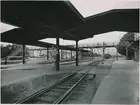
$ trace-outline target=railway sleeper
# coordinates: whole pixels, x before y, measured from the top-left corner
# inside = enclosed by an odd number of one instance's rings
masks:
[[[74,96],[82,95],[84,92],[85,91],[77,91],[75,90],[72,94],[71,96],[75,95]]]
[[[61,85],[72,85],[76,83],[74,82],[65,82],[65,83]]]
[[[89,83],[81,83],[80,86],[85,86],[89,85]]]
[[[55,88],[59,89],[63,89],[67,90],[71,88],[72,87],[68,87],[60,86],[56,86]]]
[[[58,98],[50,97],[39,97],[35,99],[46,102],[51,104]]]
[[[32,103],[39,104],[52,104],[53,102],[45,100],[39,99],[33,99],[36,100]]]
[[[66,81],[65,84],[74,84],[78,81]]]
[[[47,93],[43,94],[44,97],[57,97],[57,99],[60,95],[53,94],[53,96],[51,93],[51,95]]]
[[[62,92],[62,93],[66,91],[67,90],[55,88],[50,91],[55,92]]]
[[[63,94],[65,92],[56,91],[58,92],[51,91],[49,92],[48,92],[42,95],[45,96],[59,96]]]
[[[60,86],[72,86],[74,84],[67,84],[65,83]]]
[[[79,98],[77,97],[70,97],[70,99],[69,97],[67,101],[70,100],[77,100]]]
[[[87,85],[86,86],[84,85],[85,86],[80,85],[79,84],[78,89],[85,89]]]
[[[65,81],[68,82],[77,82],[79,80],[67,80],[69,81]]]
[[[77,88],[79,89],[75,89],[75,91],[79,91],[80,92],[85,90],[85,88]]]
[[[85,80],[82,82],[90,83],[94,82],[89,79],[86,80]]]

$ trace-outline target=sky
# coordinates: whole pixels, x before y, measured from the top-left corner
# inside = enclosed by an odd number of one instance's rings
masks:
[[[120,38],[127,32],[112,31],[114,32],[110,32],[96,35],[92,38],[84,39],[85,40],[81,40],[77,43],[82,44],[86,44],[101,43],[106,42],[110,43],[117,42],[115,43],[119,42]],[[76,43],[75,41],[71,41],[60,39],[60,45],[71,45],[72,43],[72,45]],[[51,43],[56,44],[56,39],[52,38],[49,38],[45,39],[39,41],[47,42]]]
[[[113,9],[117,9],[119,8],[123,9],[128,8],[140,8],[139,1],[140,0],[69,0],[81,14],[83,17],[87,17],[93,15],[103,12]],[[92,38],[90,38],[83,40],[79,41],[79,44],[85,44],[101,42],[118,42],[119,40],[126,32],[112,31],[114,32],[110,32],[96,35]],[[0,25],[1,26],[0,29],[0,33],[16,28],[18,28],[19,27],[8,25],[9,24],[5,24],[1,22]],[[64,40],[60,39],[60,45],[64,45],[75,44],[75,42],[73,41]],[[48,39],[40,40],[42,41],[50,43],[56,44],[56,40],[51,38],[46,38]]]
[[[138,0],[70,0],[70,1],[75,7],[82,15],[83,17],[87,17],[93,15],[103,12],[113,9],[121,9],[136,8],[140,8],[140,4],[139,6],[140,1]]]

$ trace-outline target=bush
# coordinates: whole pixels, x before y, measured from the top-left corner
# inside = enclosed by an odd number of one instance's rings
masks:
[[[13,56],[9,57],[9,60],[22,60],[24,58],[21,56]]]
[[[111,55],[110,54],[106,54],[104,55],[105,59],[107,59],[111,58]]]

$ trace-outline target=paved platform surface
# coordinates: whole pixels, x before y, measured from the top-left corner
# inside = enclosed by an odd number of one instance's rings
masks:
[[[138,104],[138,101],[137,101],[139,93],[139,72],[138,63],[132,60],[128,60],[120,59],[119,60],[114,62],[112,66],[112,68],[108,75],[104,77],[104,78],[101,83],[92,101],[92,104]]]
[[[53,59],[48,60],[46,59],[33,59],[31,60],[27,59],[26,62],[26,64],[30,65],[31,64],[36,64],[40,63],[38,64],[43,63],[48,64],[53,63],[56,61]],[[22,62],[22,60],[11,60],[11,62],[15,62],[13,61],[17,62],[15,61],[20,61],[20,63],[14,63],[16,64],[12,63],[14,64],[10,64],[4,65],[6,64],[2,65],[1,66],[2,69],[9,68],[10,66],[10,68],[14,66],[18,66],[23,65]],[[60,63],[61,62],[74,61],[76,60],[72,59],[61,59]]]
[[[47,63],[42,62],[44,63],[38,62],[40,63],[29,63],[22,65],[24,64],[17,64],[4,66],[9,68],[2,69],[1,74],[1,82],[2,86],[8,84],[18,81],[25,79],[26,79],[30,78],[35,77],[46,74],[47,75],[58,74],[62,73],[66,73],[73,72],[79,68],[84,66],[88,64],[89,62],[93,62],[91,61],[83,60],[79,62],[79,65],[81,66],[76,66],[75,61],[65,62],[61,62],[60,65],[60,70],[58,71],[53,70],[52,72],[52,68],[54,65],[54,63],[47,64],[49,63],[46,60],[45,62]]]

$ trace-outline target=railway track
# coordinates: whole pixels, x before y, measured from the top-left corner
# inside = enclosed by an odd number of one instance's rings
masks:
[[[59,80],[42,90],[32,95],[17,102],[14,104],[22,104],[20,103],[29,104],[59,104],[64,102],[68,100],[69,96],[74,92],[77,87],[79,90],[84,88],[83,85],[87,86],[86,85],[85,81],[83,84],[83,82],[87,75],[89,70],[91,69],[87,69],[86,73],[81,73],[83,74],[78,73],[78,71],[81,71],[81,69],[76,72],[72,73],[65,77]],[[95,61],[91,63],[84,68],[82,68],[82,70],[84,69],[91,65],[96,66],[101,60],[99,61]]]

